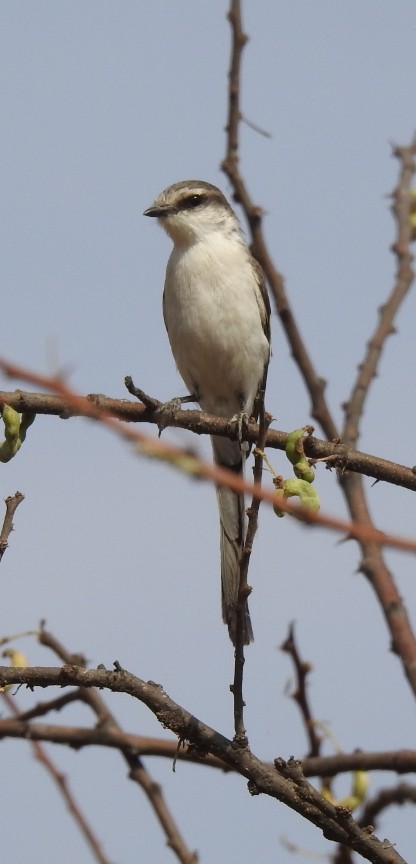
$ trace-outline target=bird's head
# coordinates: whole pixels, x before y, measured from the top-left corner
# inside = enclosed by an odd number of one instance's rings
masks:
[[[220,231],[224,233],[239,231],[239,224],[236,216],[221,191],[216,187],[204,181],[189,180],[174,184],[160,193],[151,207],[144,211],[144,215],[156,218],[176,245],[187,245],[205,239],[213,232]]]

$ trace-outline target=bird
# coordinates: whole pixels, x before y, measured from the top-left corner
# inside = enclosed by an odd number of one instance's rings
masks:
[[[237,216],[220,189],[206,181],[187,180],[172,184],[159,194],[152,206],[143,212],[146,217],[155,217],[174,243],[167,265],[163,297],[163,316],[174,360],[189,393],[189,400],[197,402],[203,411],[228,419],[237,419],[242,430],[242,420],[253,415],[257,395],[265,386],[270,355],[270,304],[263,272],[247,245]],[[246,597],[244,604],[242,633],[237,634],[237,617],[240,577],[240,564],[245,542],[246,520],[244,495],[223,487],[217,487],[220,529],[222,617],[234,647],[239,640],[244,646],[253,641],[253,631]],[[243,476],[248,447],[240,435],[239,442],[212,435],[211,440],[215,463]]]

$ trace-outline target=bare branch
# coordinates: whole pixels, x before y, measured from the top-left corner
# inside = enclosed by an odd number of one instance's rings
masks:
[[[254,495],[248,511],[248,525],[242,558],[240,566],[239,601],[237,613],[237,636],[235,652],[234,680],[230,689],[233,694],[234,706],[234,717],[235,739],[238,746],[248,746],[244,724],[243,674],[244,666],[244,619],[247,597],[251,591],[247,581],[252,549],[254,540],[258,525],[258,515],[261,499]],[[264,397],[267,374],[266,370],[262,388],[259,398],[259,434],[256,447],[263,452],[269,419],[264,410]],[[263,458],[256,454],[253,472],[254,483],[261,488],[263,465]]]
[[[72,391],[61,379],[43,376],[0,359],[0,368],[7,374],[56,391],[64,401],[82,415],[99,421],[116,433],[121,438],[135,444],[140,454],[159,459],[182,471],[197,477],[207,479],[238,492],[245,492],[273,504],[275,503],[274,491],[263,488],[257,483],[249,483],[234,472],[213,463],[204,461],[188,451],[146,435],[121,423],[89,400]],[[280,496],[278,508],[293,515],[300,521],[308,525],[321,525],[344,534],[351,538],[368,541],[372,544],[416,552],[416,540],[400,537],[377,530],[373,526],[344,520],[313,511],[295,504]]]
[[[129,750],[132,755],[165,758],[172,762],[176,761],[187,762],[219,770],[225,774],[235,770],[220,759],[190,746],[178,749],[177,741],[143,736],[123,731],[118,727],[114,729],[96,725],[94,728],[30,722],[32,711],[23,712],[15,719],[6,718],[0,719],[0,739],[11,738],[42,741],[62,745],[67,745],[74,749],[80,749],[86,746],[105,747],[122,751]],[[301,760],[302,769],[305,777],[330,777],[355,771],[390,771],[400,774],[414,773],[416,769],[416,750],[400,750],[399,751],[338,753],[330,756],[307,757]],[[54,700],[50,700],[52,711],[54,707]],[[77,690],[68,696],[78,694]]]
[[[60,668],[22,668],[0,667],[0,686],[11,684],[26,684],[29,688],[55,686],[61,687],[74,686],[86,688],[92,697],[96,698],[95,688],[127,693],[145,704],[165,727],[170,729],[181,741],[189,741],[201,751],[214,754],[248,780],[250,794],[266,794],[281,801],[320,828],[328,839],[347,845],[375,864],[395,864],[402,860],[393,848],[358,826],[353,819],[349,810],[332,805],[309,784],[302,773],[301,764],[293,760],[276,759],[273,767],[255,757],[247,748],[240,748],[170,699],[161,686],[150,682],[146,682],[125,671],[117,663],[115,671],[95,670],[68,664]]]
[[[370,800],[366,804],[362,812],[360,819],[361,824],[377,824],[377,820],[381,812],[392,805],[397,805],[401,806],[407,803],[416,803],[416,786],[408,783],[400,783],[395,787],[379,790],[377,794]]]
[[[109,860],[104,854],[102,850],[101,845],[88,822],[85,815],[70,789],[68,781],[66,777],[55,764],[39,741],[29,738],[33,750],[36,758],[41,763],[52,778],[64,800],[78,827],[85,838],[90,849],[96,860],[101,864],[110,864]],[[19,713],[15,699],[6,692],[1,695],[9,709],[16,717]]]
[[[17,491],[14,495],[5,499],[6,508],[6,512],[0,534],[0,563],[8,544],[8,538],[13,529],[13,517],[16,510],[19,505],[24,499],[25,495]]]
[[[130,770],[129,777],[140,786],[146,796],[165,835],[167,844],[175,854],[180,864],[197,864],[198,858],[197,854],[189,850],[164,798],[160,785],[154,781],[144,765],[139,755],[128,744],[120,750]],[[82,699],[91,708],[98,720],[98,726],[97,731],[104,730],[118,734],[123,734],[118,722],[96,690],[87,689],[81,684]],[[79,655],[72,654],[57,640],[55,636],[42,627],[39,636],[40,643],[49,648],[61,659],[75,669],[79,662]],[[81,659],[81,669],[85,669],[85,661]]]
[[[358,374],[349,399],[344,407],[345,419],[342,436],[345,443],[355,447],[359,436],[359,424],[370,386],[376,375],[380,358],[388,336],[395,332],[394,320],[412,284],[414,275],[411,265],[412,257],[410,250],[411,235],[410,210],[410,189],[415,169],[416,137],[409,147],[396,147],[393,154],[400,160],[400,172],[398,182],[392,196],[393,200],[392,211],[396,220],[396,240],[393,246],[397,261],[396,281],[389,296],[380,308],[378,325],[368,343],[365,356],[358,368]]]
[[[239,170],[238,163],[238,132],[241,115],[239,102],[242,49],[247,38],[243,32],[240,0],[231,0],[229,18],[232,30],[232,47],[229,92],[229,116],[227,130],[227,154],[222,166],[233,186],[235,199],[242,205],[252,236],[252,251],[263,267],[284,329],[294,358],[312,400],[312,415],[320,424],[328,439],[336,438],[339,434],[324,397],[325,382],[317,375],[296,322],[284,289],[283,279],[273,263],[265,242],[261,224],[262,210],[253,204]],[[360,543],[362,555],[361,570],[368,578],[380,603],[392,640],[393,650],[400,656],[405,674],[413,692],[416,696],[416,640],[405,608],[390,572],[385,564],[380,546],[376,546],[369,540],[360,539],[355,535]],[[383,320],[384,327],[406,292],[411,278],[410,261],[407,248],[410,237],[410,199],[406,185],[411,175],[415,142],[408,148],[395,148],[395,154],[403,163],[406,156],[406,170],[401,173],[405,190],[404,200],[399,194],[396,199],[396,215],[399,220],[407,220],[407,226],[399,236],[405,243],[403,249],[400,241],[394,249],[399,256],[397,292],[390,312],[385,313]],[[366,529],[374,530],[373,524],[366,500],[361,477],[348,471],[341,475],[340,481],[352,519]],[[371,354],[371,368],[373,368],[385,339],[384,329],[379,335],[375,350]],[[370,374],[370,360],[367,368]]]
[[[288,653],[292,658],[296,673],[297,683],[296,690],[291,694],[293,699],[297,702],[303,718],[306,731],[309,741],[309,757],[318,757],[319,755],[322,738],[317,734],[315,725],[309,703],[307,692],[307,678],[312,668],[310,664],[301,659],[295,640],[295,630],[293,622],[289,628],[288,636],[280,647],[282,651]]]
[[[179,410],[164,413],[158,409],[157,417],[155,408],[149,409],[146,405],[122,399],[116,399],[99,394],[89,394],[83,398],[112,417],[132,423],[148,423],[156,425],[163,424],[191,431],[199,435],[206,434],[210,435],[214,434],[236,440],[238,433],[236,426],[222,419],[198,410]],[[306,455],[313,460],[327,460],[328,467],[332,467],[341,472],[352,471],[411,490],[416,492],[416,471],[414,467],[407,467],[382,458],[355,450],[338,440],[332,443],[309,435],[305,445]],[[11,392],[0,391],[0,405],[8,404],[19,412],[26,411],[39,414],[54,415],[64,419],[75,416],[85,416],[87,411],[74,408],[60,396],[16,390]],[[282,431],[269,429],[266,435],[265,448],[285,450],[288,434]],[[259,426],[252,421],[245,432],[247,440],[250,444],[256,444],[259,434]],[[160,405],[159,401],[145,394],[146,399]]]
[[[240,74],[243,48],[248,38],[243,30],[240,0],[231,0],[228,16],[232,31],[232,44],[228,94],[229,106],[228,113],[226,154],[221,167],[230,180],[234,193],[234,200],[242,205],[252,235],[252,252],[263,268],[275,303],[276,310],[289,343],[294,359],[298,366],[312,400],[311,415],[320,425],[329,440],[338,438],[338,431],[324,398],[325,381],[318,376],[312,362],[290,306],[285,290],[283,278],[274,265],[266,245],[262,229],[262,209],[253,203],[239,169],[239,127],[242,117],[240,105]]]

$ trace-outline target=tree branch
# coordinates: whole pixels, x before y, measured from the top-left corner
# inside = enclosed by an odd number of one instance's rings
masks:
[[[393,211],[396,217],[397,229],[396,241],[393,247],[397,260],[396,282],[385,304],[381,307],[379,323],[368,345],[367,351],[346,409],[344,432],[347,442],[355,445],[358,435],[358,427],[366,396],[377,369],[378,362],[387,337],[392,331],[394,318],[411,285],[413,277],[409,244],[411,239],[410,210],[410,187],[415,168],[416,137],[409,147],[395,148],[394,155],[400,160],[400,175],[393,197]],[[391,635],[391,649],[400,657],[404,671],[413,692],[416,697],[416,641],[405,605],[379,547],[364,539],[361,544],[362,558],[359,569],[366,576],[376,595]],[[346,472],[339,480],[347,500],[351,517],[371,529],[373,525],[361,476]]]
[[[123,731],[119,728],[107,728],[100,726],[90,727],[76,727],[72,725],[30,722],[27,718],[32,712],[22,712],[17,718],[0,718],[0,741],[9,738],[28,740],[37,740],[78,749],[88,746],[117,749],[123,752],[129,750],[132,755],[143,757],[150,756],[208,767],[227,773],[235,771],[219,758],[191,747],[178,749],[177,740],[149,737]],[[328,756],[306,757],[300,760],[304,777],[331,777],[355,771],[389,771],[399,774],[416,773],[416,750],[403,750],[395,751],[341,753]],[[78,691],[73,691],[69,696],[79,698]],[[51,710],[54,710],[54,700],[50,700]]]
[[[395,787],[388,789],[382,789],[370,800],[366,804],[362,812],[360,819],[361,824],[376,824],[380,813],[388,807],[395,805],[401,806],[406,803],[416,803],[416,786],[408,783],[400,783]]]
[[[88,822],[84,813],[71,790],[66,777],[58,768],[48,754],[43,746],[34,737],[28,736],[36,758],[41,763],[52,778],[65,802],[68,808],[85,839],[92,853],[99,864],[110,864],[109,859],[104,855],[101,845]],[[19,714],[15,698],[4,692],[2,697],[9,709],[15,716]]]
[[[0,686],[11,684],[25,684],[30,688],[56,686],[60,687],[79,686],[87,689],[96,688],[129,694],[147,706],[165,728],[169,728],[181,741],[189,741],[202,752],[212,753],[248,780],[251,794],[266,794],[281,801],[320,828],[327,839],[346,845],[374,864],[397,864],[403,860],[391,845],[360,828],[352,818],[350,811],[334,806],[323,798],[305,779],[300,764],[294,760],[276,759],[273,767],[255,757],[249,750],[236,747],[234,743],[201,721],[171,699],[160,685],[144,681],[129,673],[116,664],[116,670],[90,669],[68,664],[60,668],[22,668],[0,667]]]
[[[291,695],[293,699],[297,702],[302,716],[309,741],[309,757],[315,757],[319,756],[322,739],[317,733],[310,706],[307,691],[307,677],[312,668],[312,665],[302,660],[298,651],[295,639],[295,630],[293,622],[289,627],[288,635],[280,647],[282,651],[286,652],[291,656],[296,673],[297,685],[295,690]]]
[[[416,137],[409,147],[396,147],[393,152],[400,162],[400,169],[398,182],[392,196],[393,200],[392,211],[396,220],[396,238],[393,248],[397,261],[396,280],[391,292],[385,303],[380,307],[378,324],[367,345],[366,355],[358,367],[358,375],[349,398],[344,406],[345,418],[342,436],[345,443],[355,448],[359,435],[359,423],[362,416],[365,402],[372,382],[376,376],[380,357],[388,337],[395,333],[394,320],[413,282],[412,257],[410,250],[411,235],[410,210],[410,189],[415,169]]]
[[[13,517],[16,510],[19,505],[24,499],[25,496],[20,492],[16,492],[13,496],[9,496],[5,499],[6,511],[0,535],[0,563],[8,545],[8,541],[10,534],[13,530]]]
[[[277,310],[294,358],[312,400],[311,412],[329,439],[337,438],[338,432],[324,397],[325,382],[316,373],[287,297],[282,277],[275,267],[267,248],[262,230],[262,209],[253,204],[238,168],[238,134],[241,115],[239,104],[242,49],[247,39],[243,31],[240,0],[230,0],[229,18],[232,30],[232,44],[229,95],[229,116],[227,130],[227,153],[222,165],[233,186],[235,200],[241,204],[248,222],[252,238],[252,251],[264,270]],[[393,649],[401,659],[404,671],[414,695],[416,695],[416,640],[405,608],[390,572],[385,563],[381,549],[370,541],[360,541],[362,555],[361,570],[368,578],[380,603],[391,636]],[[395,155],[402,161],[403,169],[401,182],[405,193],[395,197],[395,213],[401,227],[395,249],[399,257],[397,292],[389,310],[382,315],[383,327],[369,352],[366,375],[371,378],[371,370],[375,369],[381,348],[387,335],[386,326],[407,290],[411,279],[410,260],[407,247],[410,236],[410,197],[406,185],[411,178],[415,141],[407,148],[395,148]],[[362,478],[347,471],[339,479],[352,519],[370,531],[374,528],[364,492]],[[356,387],[357,416],[359,397]]]
[[[244,654],[244,617],[246,613],[246,602],[251,589],[248,585],[248,573],[253,545],[258,526],[258,516],[261,500],[258,496],[253,496],[250,507],[248,509],[248,523],[242,558],[240,565],[240,576],[237,618],[237,636],[235,652],[234,679],[230,689],[233,695],[234,714],[235,742],[240,746],[249,746],[244,725],[243,674],[245,661]],[[264,408],[264,390],[267,373],[266,371],[260,398],[259,419],[259,435],[256,443],[259,451],[263,451],[268,425]],[[257,454],[254,461],[253,476],[256,485],[261,486],[262,481],[263,459],[261,455]]]
[[[329,440],[338,438],[338,431],[329,411],[324,395],[325,381],[318,376],[312,362],[290,306],[285,290],[283,278],[275,266],[267,249],[262,228],[262,209],[252,201],[239,169],[239,127],[242,117],[240,105],[240,77],[243,48],[248,38],[243,30],[240,0],[231,0],[228,15],[232,32],[232,44],[229,77],[226,155],[221,166],[231,183],[234,193],[234,200],[242,206],[249,225],[252,239],[252,252],[263,268],[275,305],[276,310],[289,343],[293,357],[300,371],[312,401],[311,415],[319,424]]]
[[[238,431],[235,425],[225,420],[198,410],[178,410],[173,413],[160,411],[156,416],[155,411],[142,404],[123,399],[116,399],[100,394],[90,394],[81,398],[94,407],[114,418],[131,423],[146,423],[157,425],[166,421],[166,425],[191,431],[198,435],[217,435],[237,441]],[[330,442],[309,435],[305,441],[305,453],[311,460],[327,460],[327,466],[341,472],[349,471],[363,474],[376,480],[390,483],[416,492],[416,468],[409,467],[366,453],[355,450],[340,441]],[[71,405],[61,396],[17,390],[15,391],[0,391],[0,406],[6,403],[19,412],[28,411],[37,414],[55,416],[66,419],[72,417],[86,415],[85,407]],[[288,433],[270,428],[266,433],[265,448],[285,450]],[[259,426],[252,421],[245,432],[247,440],[250,444],[257,444],[259,433]]]
[[[234,472],[213,463],[202,460],[188,451],[146,435],[123,424],[86,398],[71,390],[59,377],[51,378],[14,365],[0,359],[0,368],[7,374],[53,390],[72,408],[84,416],[101,422],[124,440],[135,444],[140,454],[159,459],[194,477],[207,479],[238,492],[248,493],[270,503],[275,504],[275,495],[273,490],[266,489],[255,483],[249,483]],[[300,521],[308,525],[320,525],[341,532],[351,538],[360,540],[364,539],[376,545],[384,546],[416,552],[416,541],[379,531],[372,526],[363,525],[358,522],[349,522],[293,504],[287,499],[279,497],[279,508],[293,515]]]
[[[146,796],[165,835],[167,844],[175,854],[180,864],[197,864],[198,858],[197,854],[189,850],[173,817],[165,801],[160,785],[154,781],[144,765],[139,755],[128,745],[120,749],[130,770],[129,777],[140,786]],[[117,735],[123,734],[122,730],[115,717],[110,711],[101,697],[95,689],[86,688],[81,683],[80,694],[83,701],[91,708],[98,720],[97,731],[101,729],[113,732]],[[42,625],[39,635],[40,643],[51,650],[67,664],[74,668],[81,662],[80,668],[84,670],[86,664],[84,658],[70,653],[56,638],[53,634],[45,630]]]

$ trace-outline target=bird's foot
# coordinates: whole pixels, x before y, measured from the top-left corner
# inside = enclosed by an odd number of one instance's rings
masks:
[[[237,438],[240,448],[244,451],[248,451],[250,446],[247,440],[247,436],[250,418],[246,412],[240,412],[232,417],[229,422],[231,429],[236,423]]]
[[[196,402],[198,398],[193,394],[188,394],[190,395],[179,397],[175,397],[163,403],[159,403],[155,413],[157,415],[161,415],[157,422],[160,437],[163,430],[168,426],[169,426],[175,416],[177,411],[181,409],[182,405],[187,403]]]

